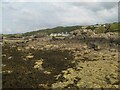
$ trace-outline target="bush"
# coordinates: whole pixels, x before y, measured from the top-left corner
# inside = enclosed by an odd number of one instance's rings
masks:
[[[100,27],[95,29],[95,33],[98,33],[96,34],[100,33],[104,33],[105,32],[105,28],[102,26]]]

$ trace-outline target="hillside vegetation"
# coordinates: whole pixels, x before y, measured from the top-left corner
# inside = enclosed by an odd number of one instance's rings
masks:
[[[110,32],[118,32],[119,33],[120,32],[119,25],[119,24],[115,22],[116,23],[104,24],[105,26],[106,24],[106,27],[110,25],[110,27],[108,29],[110,30],[106,31],[106,28],[104,28],[103,24],[99,24],[101,26],[97,27],[96,28],[97,23],[96,25],[84,26],[66,26],[62,27],[64,26],[60,26],[53,28],[43,29],[35,31],[29,32],[18,34],[4,34],[4,36],[11,37],[17,37],[28,36],[35,35],[40,37],[44,36],[49,35],[52,33],[55,33],[68,32],[68,33],[75,30],[79,29],[79,30],[84,27],[87,29],[89,29],[93,30],[97,33]]]
[[[41,34],[41,33],[45,34],[45,33],[49,35],[51,33],[55,33],[66,32],[70,32],[77,29],[81,29],[82,27],[86,27],[86,29],[90,29],[95,30],[99,29],[101,31],[105,31],[104,27],[102,26],[101,26],[97,28],[96,29],[95,25],[90,25],[92,26],[69,26],[63,27],[61,26],[49,29],[45,29],[31,32],[24,33],[23,35],[26,35],[24,36],[28,35],[32,35]],[[114,32],[118,32],[119,31],[118,28],[118,23],[111,23],[110,25],[109,23],[110,26],[109,31]],[[108,24],[104,24],[107,26]],[[101,25],[102,25],[102,24],[101,23]]]

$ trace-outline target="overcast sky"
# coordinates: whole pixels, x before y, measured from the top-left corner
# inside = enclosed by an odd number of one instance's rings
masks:
[[[21,33],[25,32],[32,31],[44,28],[50,28],[58,26],[62,26],[77,25],[89,25],[93,24],[102,23],[117,22],[118,20],[118,3],[116,2],[97,2],[97,0],[91,0],[95,2],[37,2],[38,0],[33,1],[35,2],[27,2],[27,0],[22,0],[22,2],[19,0],[17,0],[21,2],[15,2],[15,0],[11,0],[11,2],[8,2],[8,0],[4,0],[4,2],[2,2],[2,16],[1,15],[0,17],[2,17],[2,31],[1,33]]]

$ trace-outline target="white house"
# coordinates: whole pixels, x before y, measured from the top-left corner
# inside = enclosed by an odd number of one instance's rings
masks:
[[[66,33],[61,32],[63,33],[52,33],[50,34],[51,38],[53,35],[54,37],[61,36],[66,37],[70,35],[66,32]]]

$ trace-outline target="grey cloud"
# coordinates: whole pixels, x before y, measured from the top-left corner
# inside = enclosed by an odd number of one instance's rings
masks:
[[[103,3],[98,2],[92,3],[85,2],[87,3],[82,3],[62,2],[58,3],[52,2],[28,2],[30,3],[24,2],[13,2],[9,3],[3,3],[3,12],[2,16],[3,20],[3,33],[20,33],[34,30],[44,28],[46,28],[58,26],[64,25],[62,26],[71,25],[88,25],[92,24],[101,23],[112,22],[117,21],[117,13],[118,15],[117,7],[117,3],[113,3],[109,2],[105,3],[101,2]]]
[[[79,2],[74,2],[69,4],[79,7],[84,7],[84,8],[96,11],[104,9],[110,9],[115,7],[118,3],[116,2],[83,2],[77,3]]]

